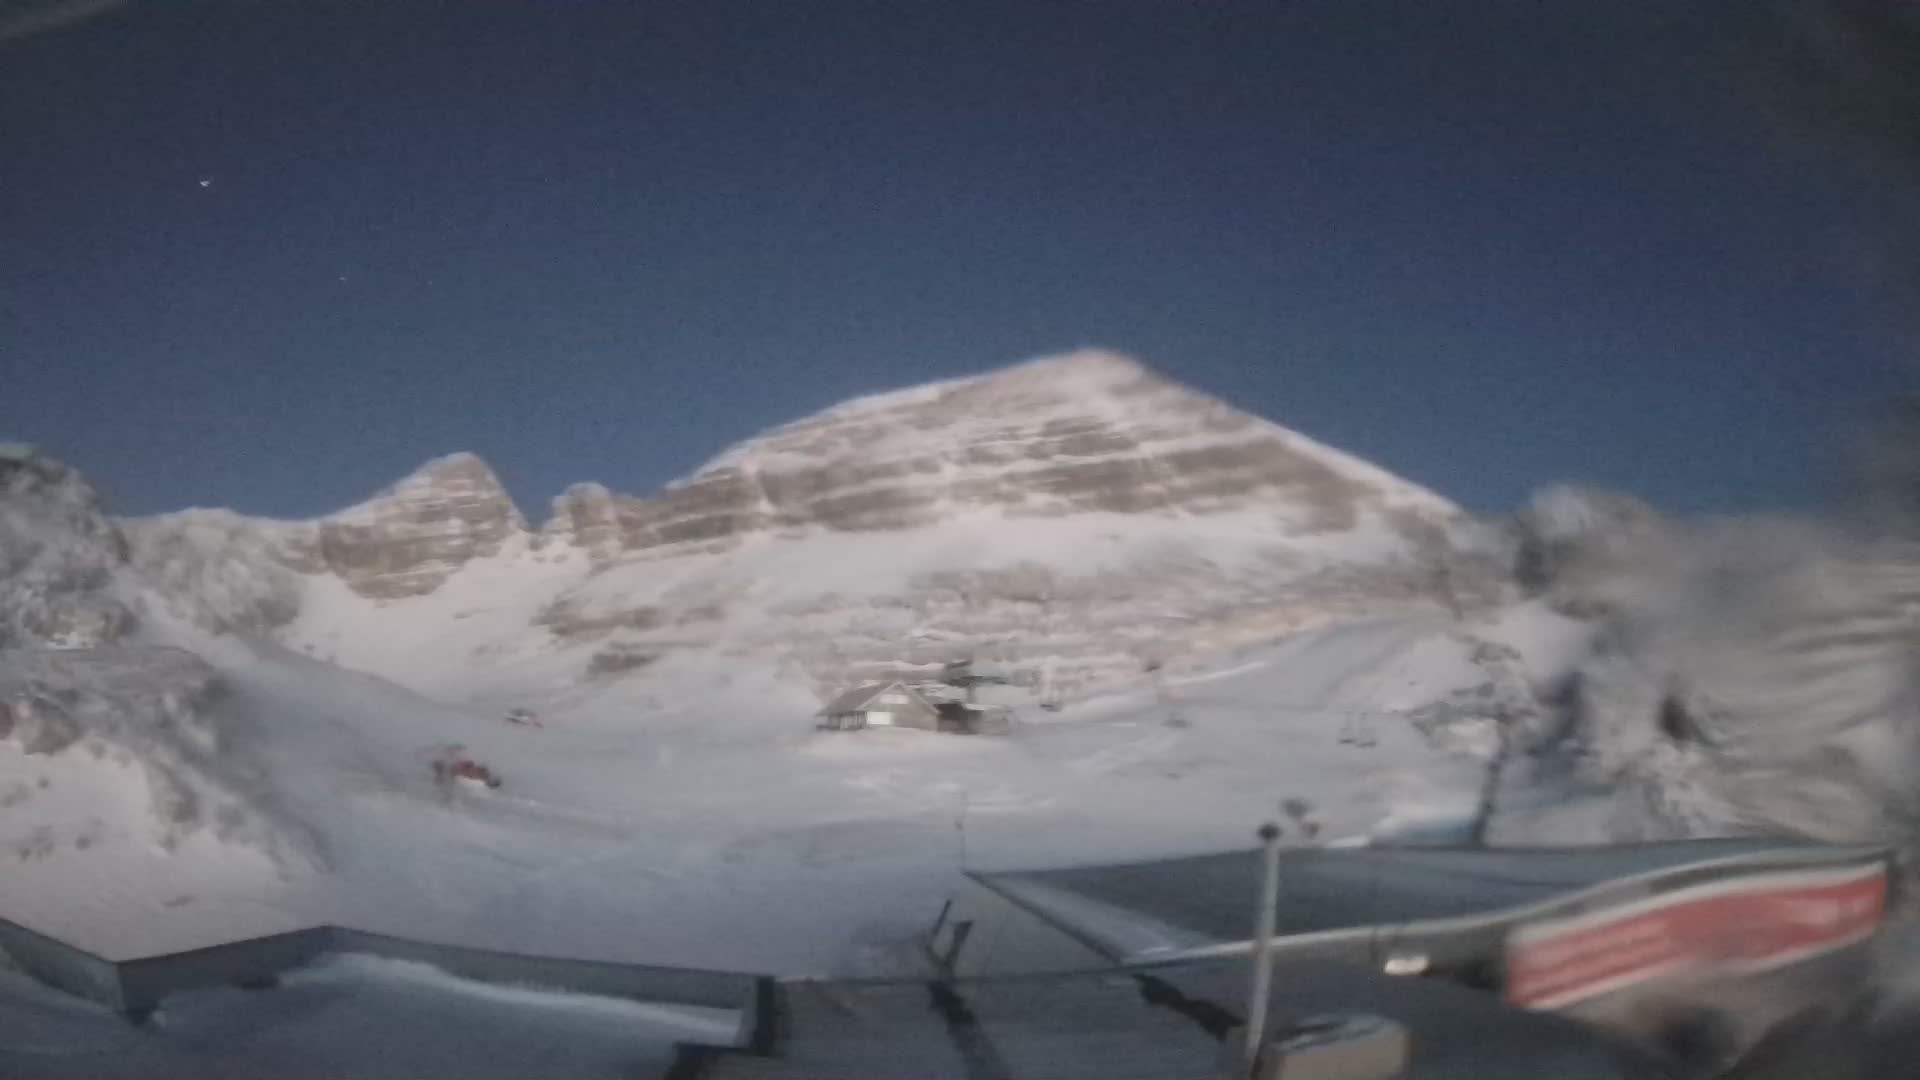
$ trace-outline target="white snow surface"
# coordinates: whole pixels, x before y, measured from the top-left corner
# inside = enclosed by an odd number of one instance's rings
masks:
[[[283,868],[240,841],[179,849],[172,876],[155,876],[131,840],[24,862],[0,896],[8,911],[113,956],[166,951],[227,933],[327,921],[448,941],[588,957],[795,974],[888,971],[908,939],[926,927],[963,867],[995,869],[1238,847],[1287,794],[1315,801],[1333,832],[1365,832],[1407,800],[1472,789],[1480,762],[1425,739],[1395,713],[1400,704],[1444,695],[1483,677],[1446,638],[1445,621],[1423,616],[1337,626],[1170,673],[1158,690],[1146,683],[1020,726],[1010,738],[959,738],[912,731],[812,732],[804,703],[778,700],[776,675],[693,654],[678,659],[696,685],[720,686],[703,665],[727,666],[736,690],[643,712],[609,697],[530,696],[544,727],[509,724],[496,712],[441,704],[375,676],[354,674],[273,645],[168,628],[223,675],[229,707],[255,719],[277,814],[315,838],[313,865]],[[119,784],[123,801],[138,804],[137,785],[118,772],[87,782],[74,770],[99,765],[75,749],[18,757],[97,813],[101,785]],[[504,777],[500,789],[448,789],[432,781],[431,760],[452,744]],[[83,814],[79,805],[46,801],[35,813],[58,832]],[[1341,742],[1354,716],[1374,727],[1372,746]]]

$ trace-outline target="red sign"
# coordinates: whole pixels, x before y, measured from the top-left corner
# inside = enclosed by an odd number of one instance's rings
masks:
[[[1884,864],[1863,867],[1753,874],[1683,889],[1588,913],[1521,926],[1509,935],[1506,948],[1506,996],[1510,1002],[1529,1008],[1552,1009],[1661,976],[1683,973],[1746,973],[1779,967],[1871,937],[1880,920],[1888,886]]]

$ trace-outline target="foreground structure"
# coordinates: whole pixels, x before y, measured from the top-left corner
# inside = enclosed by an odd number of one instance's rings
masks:
[[[1721,1076],[1759,1042],[1845,1009],[1858,998],[1891,880],[1885,851],[1768,840],[1720,840],[1581,849],[1310,849],[1287,852],[1280,881],[1274,988],[1264,1027],[1280,1045],[1339,1017],[1364,1017],[1394,1032],[1405,1057],[1395,1072],[1349,1072],[1352,1061],[1282,1074],[1321,1080],[1432,1080]],[[939,977],[921,980],[778,983],[757,1014],[762,1022],[752,1054],[698,1051],[685,1062],[687,1073],[722,1080],[791,1077],[1059,1080],[1160,1080],[1234,1075],[1244,1029],[1252,905],[1260,881],[1257,851],[1128,864],[974,875],[941,913],[928,942]]]
[[[1731,1059],[1785,1022],[1858,994],[1869,966],[1868,950],[1889,901],[1891,861],[1884,849],[1745,839],[1557,849],[1337,848],[1285,852],[1277,895],[1276,987],[1337,965],[1374,978],[1384,1013],[1397,991],[1377,979],[1443,982],[1514,1010],[1556,1013],[1660,1052],[1712,1061]],[[1143,974],[1225,962],[1245,972],[1252,907],[1260,882],[1257,852],[1238,852],[1133,864],[975,875],[941,914],[929,943],[936,964],[957,979],[1109,968]],[[1280,1029],[1298,1015],[1273,1018]]]
[[[1287,851],[1279,881],[1273,993],[1263,1027],[1279,1043],[1328,1028],[1330,1014],[1393,1032],[1406,1080],[1715,1076],[1760,1041],[1808,1017],[1844,1008],[1862,990],[1868,951],[1889,901],[1891,860],[1883,850],[1766,840],[1719,840],[1580,849],[1343,848]],[[511,954],[327,926],[138,960],[109,961],[0,920],[0,951],[25,972],[142,1021],[176,992],[235,985],[275,992],[277,974],[343,953],[429,964],[464,979],[690,1007],[711,1018],[703,1044],[685,1046],[674,1076],[1052,1080],[1158,1080],[1227,1076],[1238,1057],[1252,944],[1246,936],[1260,872],[1258,852],[1236,852],[1142,863],[971,875],[928,935],[932,977],[877,980],[802,980]]]

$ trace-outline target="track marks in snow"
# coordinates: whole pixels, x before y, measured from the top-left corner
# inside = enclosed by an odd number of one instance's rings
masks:
[[[1183,741],[1178,731],[1162,730],[1096,751],[1084,757],[1067,762],[1066,767],[1071,773],[1080,776],[1096,776],[1117,773],[1167,757]]]

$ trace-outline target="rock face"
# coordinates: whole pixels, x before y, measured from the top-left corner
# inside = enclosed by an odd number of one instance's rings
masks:
[[[233,553],[222,565],[268,558],[276,567],[301,573],[331,572],[362,596],[389,601],[431,593],[467,562],[496,554],[517,537],[539,550],[579,550],[598,569],[629,560],[726,551],[753,536],[882,532],[928,526],[971,513],[1030,520],[1100,513],[1188,520],[1256,507],[1277,511],[1295,536],[1338,533],[1371,519],[1393,528],[1459,521],[1459,512],[1445,501],[1351,457],[1168,381],[1124,357],[1098,350],[1027,362],[998,372],[857,399],[742,442],[653,498],[621,496],[598,484],[576,484],[553,501],[551,515],[535,536],[487,464],[469,453],[438,458],[367,502],[309,523],[260,523],[252,539],[219,512],[197,511],[134,523],[135,548],[144,566],[159,576],[206,585],[205,570],[178,540],[189,530]],[[264,573],[213,614],[214,624],[270,628],[285,620],[283,588]]]
[[[102,510],[97,494],[75,471],[24,446],[0,446],[0,646],[87,647],[120,638],[134,623],[130,613],[113,592],[113,574],[129,557],[126,539]]]
[[[301,575],[333,574],[357,594],[373,599],[390,600],[429,594],[470,561],[499,553],[511,540],[527,537],[527,524],[489,466],[475,455],[462,453],[435,459],[367,501],[317,520],[292,522],[255,519],[223,510],[196,509],[130,521],[125,525],[135,569],[173,612],[215,632],[268,632],[294,619],[300,608]]]
[[[1458,558],[1466,518],[1448,501],[1354,458],[1160,377],[1135,361],[1105,351],[1078,351],[975,376],[859,398],[745,440],[651,498],[629,497],[592,483],[569,487],[535,535],[485,463],[466,453],[436,460],[368,502],[310,522],[262,522],[201,510],[131,524],[137,565],[170,609],[211,630],[275,635],[292,646],[398,679],[463,663],[499,679],[509,657],[581,649],[576,671],[606,673],[609,655],[648,657],[633,678],[654,678],[688,650],[770,658],[828,683],[860,665],[946,660],[956,650],[1044,658],[1052,685],[1065,694],[1140,667],[1140,649],[1165,649],[1173,636],[1213,649],[1324,619],[1416,605],[1475,606],[1495,576]],[[302,615],[304,598],[324,576],[386,606],[379,650],[361,652],[354,631]],[[448,583],[477,559],[488,569]],[[434,593],[434,605],[404,603]]]
[[[623,548],[625,531],[621,521],[621,506],[639,501],[619,498],[602,485],[591,483],[574,484],[553,500],[550,517],[541,530],[540,543],[568,545],[586,552],[595,565],[604,565],[614,559]]]
[[[655,654],[709,639],[725,649],[781,656],[827,684],[870,666],[940,661],[959,648],[1005,657],[1047,656],[1048,680],[1069,695],[1141,666],[1136,653],[1180,639],[1211,648],[1313,621],[1406,606],[1480,603],[1499,573],[1454,557],[1464,516],[1447,501],[1365,463],[1162,378],[1136,362],[1108,352],[1082,351],[981,375],[857,399],[744,440],[653,499],[630,498],[584,484],[558,498],[541,543],[583,550],[598,573],[566,588],[536,619],[560,643],[603,642]]]
[[[1332,532],[1351,528],[1366,510],[1409,506],[1439,514],[1451,513],[1449,504],[1363,463],[1166,380],[1130,359],[1096,350],[1023,363],[995,373],[858,399],[742,442],[654,499],[621,498],[598,488],[576,488],[556,504],[557,533],[605,558],[617,536],[619,550],[642,553],[691,545],[718,550],[747,535],[813,527],[836,531],[880,531],[932,524],[955,514],[986,509],[1017,518],[1088,513],[1203,515],[1264,503],[1292,508],[1299,533]]]
[[[430,593],[471,559],[497,554],[510,537],[526,533],[526,523],[491,469],[477,456],[462,453],[436,459],[367,502],[319,521],[314,541],[319,561],[359,594],[376,599],[394,599]]]
[[[254,730],[246,716],[226,706],[226,690],[213,669],[193,653],[133,637],[132,603],[144,612],[154,599],[124,531],[105,515],[95,492],[75,471],[26,447],[0,447],[0,743],[19,755],[82,759],[113,794],[124,791],[130,769],[151,797],[151,806],[87,804],[98,815],[65,836],[76,854],[102,838],[105,818],[138,825],[138,843],[170,847],[195,831],[256,845],[271,857],[305,856],[300,839],[270,813],[256,812],[250,800],[267,787],[267,768],[253,744]],[[69,793],[46,798],[38,785],[0,783],[0,851],[24,860],[50,856],[54,825],[75,806]],[[206,604],[221,603],[214,564],[243,563],[242,575],[270,562],[250,548],[209,547],[197,549],[196,573],[164,583],[178,589],[207,588]],[[187,565],[164,547],[146,552],[148,567]],[[257,540],[263,527],[230,514],[235,533]],[[151,636],[165,635],[165,620],[157,620]]]

